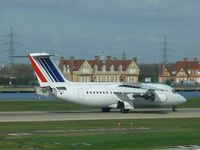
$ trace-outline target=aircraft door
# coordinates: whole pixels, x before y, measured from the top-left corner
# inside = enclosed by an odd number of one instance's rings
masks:
[[[80,100],[84,100],[85,98],[85,93],[84,89],[80,88],[78,90],[78,99]]]

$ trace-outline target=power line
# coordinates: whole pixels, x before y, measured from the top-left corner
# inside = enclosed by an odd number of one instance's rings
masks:
[[[15,45],[19,43],[15,42],[15,38],[16,34],[14,34],[12,25],[10,28],[10,33],[3,36],[4,38],[4,36],[9,37],[9,41],[6,42],[0,45],[8,45],[9,47],[9,49],[5,51],[7,51],[9,55],[9,57],[8,55],[9,59],[9,63],[12,64],[15,62],[15,56],[14,58],[15,54]]]
[[[9,44],[9,48],[10,46],[9,51],[10,59],[10,63],[13,64],[15,60],[15,58],[13,57],[15,54],[14,43],[15,45],[14,39],[14,35],[12,25],[10,28],[10,34],[7,35],[10,37]]]

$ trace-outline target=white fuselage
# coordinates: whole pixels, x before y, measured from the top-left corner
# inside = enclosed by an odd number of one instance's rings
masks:
[[[174,92],[172,88],[168,86],[160,84],[143,84],[144,86],[148,85],[150,89],[151,88],[156,88],[161,90],[157,90],[157,95],[160,95],[154,99],[156,101],[146,100],[142,98],[134,98],[132,97],[133,93],[144,93],[147,91],[146,89],[130,87],[119,87],[120,83],[76,83],[72,82],[72,83],[62,86],[66,88],[59,89],[55,88],[54,93],[53,91],[54,96],[60,99],[83,105],[95,107],[104,107],[117,108],[117,104],[119,101],[126,102],[131,106],[134,108],[135,107],[139,106],[143,107],[148,106],[158,106],[165,107],[178,105],[183,103],[186,102],[186,99],[180,95],[178,93]],[[126,96],[123,96],[123,94],[117,95],[118,92],[125,93],[126,93]]]

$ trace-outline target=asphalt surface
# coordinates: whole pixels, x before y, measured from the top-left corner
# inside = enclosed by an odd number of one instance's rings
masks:
[[[12,112],[14,111],[6,112],[0,112],[0,122],[20,122],[41,121],[59,121],[80,120],[96,120],[117,119],[149,119],[170,118],[195,118],[200,117],[200,108],[181,108],[183,109],[179,109],[175,112],[172,112],[171,109],[137,109],[132,111],[128,113],[121,113],[118,111],[113,111],[106,113],[100,112],[99,110],[79,111],[18,111]]]

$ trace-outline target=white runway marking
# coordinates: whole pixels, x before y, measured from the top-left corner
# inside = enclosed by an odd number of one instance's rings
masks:
[[[160,149],[163,150],[200,150],[200,146],[198,145],[191,145],[187,146],[177,146],[165,149]]]

